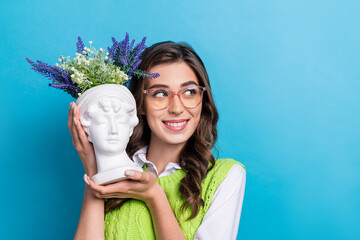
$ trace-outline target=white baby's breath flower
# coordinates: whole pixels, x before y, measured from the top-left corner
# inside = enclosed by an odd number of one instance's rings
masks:
[[[59,66],[59,64],[57,63],[54,64],[57,66]]]
[[[93,42],[91,41],[89,41],[90,46]]]
[[[108,51],[106,54],[107,55],[109,55]]]
[[[78,96],[81,96],[81,93],[78,93]]]
[[[61,62],[62,62],[62,59],[59,58],[58,61]]]
[[[101,48],[98,50],[101,52],[104,50]]]
[[[105,56],[105,60],[109,59],[107,58],[109,57]]]
[[[84,49],[83,54],[86,54],[86,51]]]

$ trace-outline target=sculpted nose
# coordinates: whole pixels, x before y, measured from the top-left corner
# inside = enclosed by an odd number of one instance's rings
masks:
[[[109,127],[109,134],[115,135],[113,134],[118,134],[118,128],[114,120],[115,119],[111,119],[109,122],[110,126]]]

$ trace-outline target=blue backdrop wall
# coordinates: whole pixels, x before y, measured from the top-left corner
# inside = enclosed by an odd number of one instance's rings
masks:
[[[310,0],[294,1],[277,0],[205,1],[117,1],[113,0],[93,1],[39,1],[1,0],[0,30],[1,116],[0,120],[1,134],[1,190],[0,239],[71,239],[75,231],[80,211],[84,186],[82,165],[73,146],[66,123],[68,106],[72,99],[69,95],[48,86],[48,81],[31,70],[24,56],[55,64],[60,55],[74,57],[76,37],[80,35],[87,41],[92,40],[97,48],[111,45],[111,35],[121,40],[128,31],[131,37],[140,41],[143,35],[148,37],[147,45],[166,40],[189,42],[203,59],[208,70],[220,116],[218,145],[221,157],[232,157],[247,166],[247,183],[238,239],[360,239],[360,93],[360,58],[359,1]]]

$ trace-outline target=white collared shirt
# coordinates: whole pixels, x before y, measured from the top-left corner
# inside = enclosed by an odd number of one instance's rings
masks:
[[[245,169],[240,165],[235,165],[230,170],[228,174],[221,184],[218,187],[213,197],[209,208],[204,217],[202,222],[194,236],[194,240],[229,240],[236,239],[237,235],[245,189],[246,177]],[[133,158],[134,162],[141,168],[145,163],[147,170],[155,173],[159,177],[167,176],[175,172],[181,168],[178,163],[171,162],[167,164],[164,171],[159,176],[156,166],[150,161],[146,160],[147,146],[135,152]]]

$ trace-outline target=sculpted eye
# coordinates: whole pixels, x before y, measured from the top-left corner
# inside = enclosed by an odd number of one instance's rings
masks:
[[[106,121],[105,121],[101,119],[102,120],[96,120],[95,123],[99,125],[103,125],[106,124]]]

